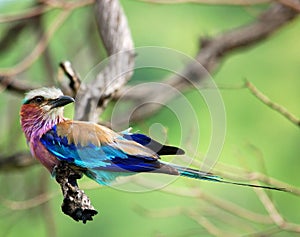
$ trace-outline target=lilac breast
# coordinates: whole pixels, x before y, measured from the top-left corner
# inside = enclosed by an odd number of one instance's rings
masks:
[[[30,148],[33,155],[34,156],[52,173],[53,169],[59,162],[59,160],[47,150],[43,144],[41,143],[39,138],[35,138],[30,144]]]

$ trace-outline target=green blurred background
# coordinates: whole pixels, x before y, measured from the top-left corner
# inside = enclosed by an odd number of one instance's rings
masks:
[[[258,224],[230,214],[199,198],[190,198],[158,191],[137,193],[122,191],[107,187],[97,188],[86,191],[99,213],[92,222],[85,225],[75,222],[60,211],[62,198],[59,193],[59,187],[40,165],[19,171],[0,173],[0,236],[84,236],[82,235],[111,237],[120,236],[213,236],[204,227],[184,212],[174,213],[174,208],[185,210],[191,209],[208,220],[225,233],[234,233],[239,236],[269,230],[277,230],[274,224]],[[300,186],[299,173],[299,165],[300,139],[299,128],[277,113],[260,102],[246,89],[221,89],[227,115],[226,140],[218,162],[263,173],[294,186]],[[129,22],[135,46],[160,46],[175,49],[192,57],[198,53],[200,37],[212,36],[238,26],[252,22],[267,6],[240,7],[191,4],[162,5],[145,3],[138,1],[121,1]],[[243,84],[245,77],[254,84],[274,101],[283,105],[290,111],[299,116],[300,62],[300,47],[299,43],[300,21],[296,19],[276,33],[270,38],[250,48],[233,52],[225,58],[213,77],[217,84],[235,87]],[[50,41],[49,48],[51,63],[49,71],[45,70],[45,56],[38,60],[25,72],[17,78],[38,85],[49,85],[56,74],[58,63],[65,59],[70,60],[79,73],[83,76],[97,63],[106,56],[95,27],[92,7],[88,6],[74,11]],[[19,110],[22,100],[17,95],[2,91],[0,95],[0,124],[0,146],[2,154],[7,155],[28,149],[19,124]],[[190,180],[183,178],[169,185],[174,189],[199,187],[200,190],[222,200],[227,200],[254,212],[267,215],[267,212],[254,191],[249,188]],[[0,51],[0,68],[6,68],[15,64],[30,52],[37,42],[36,32],[33,27],[24,30],[9,49]],[[300,200],[297,196],[280,192],[271,192],[271,196],[277,209],[287,221],[300,224]],[[204,102],[200,100],[197,93],[190,91],[185,94],[191,103],[198,118],[201,135],[200,153],[205,153],[210,135],[210,119]],[[153,123],[160,123],[166,128],[169,142],[175,145],[177,141],[178,121],[169,119],[169,112],[165,108],[148,120],[137,124],[130,124],[135,129],[148,134]],[[34,197],[43,190],[57,194],[46,204],[23,210],[14,210],[7,207],[7,200],[23,201]],[[142,69],[134,75],[130,83],[162,80],[165,74]],[[31,5],[31,1],[1,1],[1,14],[17,12]],[[42,21],[43,26],[48,27],[61,10],[54,10],[44,15]],[[279,232],[271,236],[299,236],[290,232]],[[10,24],[0,24],[0,35],[4,35]],[[112,104],[103,115],[103,120],[109,120]],[[72,116],[72,108],[67,111],[68,116]],[[147,213],[142,208],[153,211]]]

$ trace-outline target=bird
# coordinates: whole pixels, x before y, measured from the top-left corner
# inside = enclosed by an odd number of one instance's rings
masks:
[[[72,120],[64,117],[64,106],[75,102],[74,98],[64,95],[60,89],[53,87],[43,87],[29,91],[26,94],[21,107],[20,114],[20,122],[32,155],[53,175],[55,175],[55,169],[61,162],[65,162],[72,167],[79,170],[87,176],[101,185],[108,185],[115,181],[118,177],[134,175],[140,173],[150,172],[178,176],[184,176],[190,178],[251,187],[287,191],[283,188],[243,183],[225,180],[218,176],[211,173],[162,161],[161,156],[170,155],[182,155],[185,153],[183,149],[173,146],[162,144],[146,135],[139,133],[132,133],[130,129],[120,132],[116,132],[105,126],[90,122]]]

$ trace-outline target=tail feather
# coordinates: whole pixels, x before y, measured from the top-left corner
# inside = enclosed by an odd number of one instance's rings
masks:
[[[290,191],[284,188],[275,187],[271,186],[258,185],[252,184],[242,183],[231,181],[224,180],[220,177],[208,172],[205,172],[198,170],[190,168],[182,167],[177,165],[171,164],[167,164],[169,165],[176,169],[178,171],[179,175],[191,178],[204,180],[222,183],[235,185],[251,187],[258,188],[274,190],[287,192],[291,192]]]

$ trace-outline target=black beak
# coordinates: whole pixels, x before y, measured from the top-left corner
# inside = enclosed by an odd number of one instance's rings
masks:
[[[62,96],[57,99],[51,101],[47,104],[51,105],[51,109],[64,106],[70,103],[75,102],[74,98],[73,98],[69,96]]]

